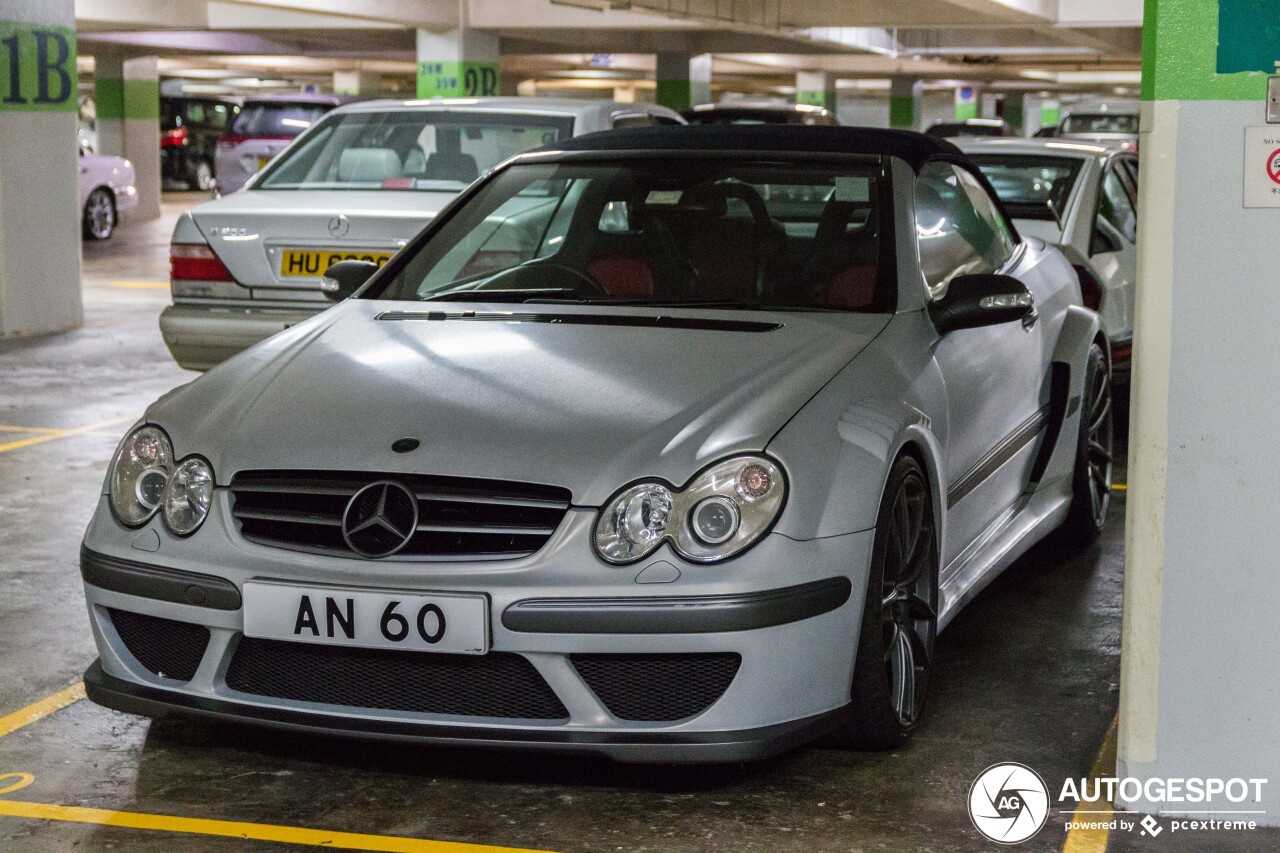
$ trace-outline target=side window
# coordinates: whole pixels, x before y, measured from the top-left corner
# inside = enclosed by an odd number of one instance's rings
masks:
[[[1013,237],[991,198],[979,182],[968,172],[948,163],[936,162],[927,164],[922,168],[915,182],[915,218],[922,272],[934,298],[942,297],[951,279],[958,275],[994,272],[1008,261],[1014,249]]]
[[[1099,201],[1098,218],[1106,221],[1122,234],[1131,243],[1136,242],[1136,213],[1129,195],[1116,171],[1113,167],[1107,171],[1103,179],[1101,196]]]

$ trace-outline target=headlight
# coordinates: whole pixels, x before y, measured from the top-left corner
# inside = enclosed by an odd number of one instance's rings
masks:
[[[177,466],[170,478],[163,494],[163,514],[166,523],[174,533],[185,536],[195,531],[207,516],[212,500],[214,485],[214,476],[210,465],[199,457],[189,457]]]
[[[660,483],[650,482],[629,486],[613,498],[603,509],[595,529],[595,546],[602,559],[620,565],[641,559],[669,539],[680,556],[693,562],[709,563],[722,560],[748,549],[769,529],[784,503],[786,488],[780,468],[764,457],[742,456],[716,463],[694,478],[684,490],[675,491]]]
[[[110,502],[118,518],[127,526],[139,526],[149,520],[160,505],[166,485],[174,466],[172,447],[166,435],[156,427],[144,426],[131,434],[122,444],[113,462],[109,484]]]
[[[161,511],[167,525],[175,534],[186,535],[195,531],[207,516],[212,500],[214,485],[214,475],[210,465],[200,457],[191,456],[175,464],[171,442],[161,429],[151,426],[144,426],[130,434],[121,445],[112,464],[109,480],[109,497],[112,508],[119,520],[128,526],[136,527],[146,523],[157,511]]]

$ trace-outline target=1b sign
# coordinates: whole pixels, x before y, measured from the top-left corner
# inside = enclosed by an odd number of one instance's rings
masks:
[[[38,25],[0,20],[0,110],[47,111],[75,111],[78,107],[76,80],[76,37],[73,29],[52,25]]]
[[[1270,126],[1245,128],[1244,173],[1243,207],[1248,208],[1280,207],[1280,124]]]

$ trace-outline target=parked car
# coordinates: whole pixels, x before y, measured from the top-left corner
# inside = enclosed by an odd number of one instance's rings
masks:
[[[740,102],[729,102],[716,104],[701,104],[680,113],[691,124],[781,124],[804,125],[835,125],[839,123],[833,113],[825,108],[813,105]]]
[[[233,99],[190,96],[161,97],[161,169],[163,179],[183,183],[193,190],[212,191],[215,186],[215,158],[217,141],[227,129],[239,110],[239,102]]]
[[[1071,137],[1101,143],[1111,143],[1130,150],[1136,150],[1138,143],[1140,102],[1133,99],[1109,99],[1105,100],[1087,100],[1070,105],[1058,126],[1056,137]]]
[[[227,130],[216,143],[216,191],[226,194],[237,190],[293,139],[333,108],[352,99],[338,95],[311,94],[265,95],[246,99]]]
[[[958,143],[988,177],[1020,231],[1059,245],[1077,272],[1085,305],[1097,311],[1111,348],[1113,380],[1126,384],[1130,374],[1136,282],[1138,157],[1125,147],[1068,141],[1070,140],[966,140]]]
[[[79,171],[80,206],[82,218],[82,233],[86,239],[105,240],[112,236],[123,212],[135,206],[137,202],[137,193],[134,167],[130,161],[116,156],[91,154],[83,145],[80,150]]]
[[[934,636],[992,579],[1037,540],[1064,523],[1081,542],[1099,536],[1110,500],[1111,422],[1106,342],[1063,254],[1040,239],[1018,236],[975,166],[949,143],[912,133],[850,127],[639,128],[566,140],[507,161],[466,191],[387,264],[348,261],[329,268],[327,292],[341,303],[260,344],[153,403],[120,445],[82,547],[82,571],[100,657],[83,677],[92,701],[141,715],[196,714],[282,727],[489,747],[601,753],[623,761],[697,762],[760,759],[826,734],[855,747],[899,748],[918,727],[934,665]],[[383,179],[391,157],[360,154],[360,168]],[[764,187],[823,187],[767,200]]]
[[[1015,135],[1013,129],[1001,119],[982,119],[976,118],[962,121],[948,122],[937,122],[925,130],[926,135],[943,138],[972,137],[1003,137]]]
[[[676,112],[651,104],[623,104],[610,101],[528,98],[484,98],[455,100],[367,101],[341,107],[323,117],[235,194],[193,208],[179,216],[170,248],[173,303],[160,317],[160,329],[176,362],[189,369],[206,369],[250,345],[303,320],[326,307],[319,279],[330,264],[353,257],[383,264],[473,180],[507,158],[525,150],[579,134],[615,127],[662,122],[683,123]]]

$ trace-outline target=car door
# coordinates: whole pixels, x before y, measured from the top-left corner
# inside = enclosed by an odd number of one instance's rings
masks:
[[[947,398],[945,444],[947,529],[943,565],[951,564],[1014,506],[1028,486],[1034,452],[1047,417],[1048,385],[1044,353],[1043,323],[1037,319],[952,331],[936,340],[934,357],[945,382]],[[1018,277],[1028,286],[1038,304],[1051,298],[1039,276],[1023,276],[1026,264],[1033,263],[982,184],[965,169],[949,163],[937,162],[924,165],[916,181],[915,214],[921,265],[932,299],[942,299],[952,278],[961,274],[1000,273]]]
[[[1131,157],[1121,156],[1112,159],[1103,171],[1098,192],[1098,203],[1090,245],[1090,267],[1103,289],[1103,296],[1099,311],[1104,329],[1109,339],[1114,342],[1131,341],[1134,307],[1137,257],[1136,242],[1137,224],[1135,171],[1131,174],[1127,167]]]

